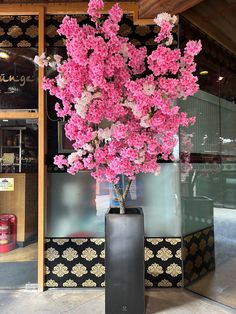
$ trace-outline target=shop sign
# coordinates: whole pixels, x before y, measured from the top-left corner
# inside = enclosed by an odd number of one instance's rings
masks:
[[[0,178],[0,191],[14,191],[14,178]]]

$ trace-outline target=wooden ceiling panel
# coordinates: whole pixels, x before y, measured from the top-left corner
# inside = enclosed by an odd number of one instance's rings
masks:
[[[203,1],[204,0],[139,0],[139,18],[150,19],[148,18],[153,18],[159,13],[163,12],[167,12],[173,14],[178,14],[187,10]]]
[[[182,13],[182,14],[186,19],[213,38],[223,46],[229,50],[236,55],[236,0],[206,0],[205,1],[190,9]]]

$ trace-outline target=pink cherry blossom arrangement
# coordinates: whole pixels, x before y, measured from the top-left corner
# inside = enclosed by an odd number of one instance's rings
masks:
[[[76,19],[66,16],[57,32],[66,37],[66,49],[68,58],[64,60],[59,56],[48,57],[44,54],[34,60],[41,66],[55,66],[58,73],[55,78],[44,78],[43,88],[61,100],[61,104],[57,103],[56,108],[57,116],[68,119],[65,128],[66,136],[73,142],[74,152],[67,157],[61,155],[55,157],[55,162],[60,168],[66,166],[70,174],[74,174],[81,170],[90,170],[92,176],[99,181],[107,181],[113,183],[120,205],[121,213],[124,213],[125,199],[132,181],[139,172],[158,174],[160,169],[158,160],[172,158],[172,151],[177,141],[176,136],[180,126],[186,126],[194,123],[194,117],[187,117],[186,113],[180,111],[176,103],[177,98],[185,98],[193,94],[198,90],[197,77],[192,74],[196,68],[194,58],[201,50],[201,42],[189,41],[186,46],[183,55],[178,48],[173,49],[169,47],[173,41],[172,30],[177,20],[176,16],[165,13],[159,14],[154,21],[161,28],[155,40],[157,47],[149,56],[145,47],[137,48],[126,38],[118,35],[119,26],[123,13],[118,4],[113,5],[105,19],[100,15],[105,3],[101,0],[90,0],[88,7],[88,14],[94,23],[94,27],[87,25],[79,26]],[[118,183],[121,174],[127,176],[129,180],[124,193],[119,190]]]

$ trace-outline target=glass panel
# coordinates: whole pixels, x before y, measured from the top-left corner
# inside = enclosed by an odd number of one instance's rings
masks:
[[[182,207],[184,219],[183,229],[184,243],[184,279],[185,285],[188,289],[236,309],[235,295],[236,279],[235,273],[236,249],[236,129],[236,108],[235,104],[236,96],[235,84],[236,80],[235,72],[236,64],[236,57],[205,35],[203,37],[200,32],[190,25],[185,29],[183,24],[183,34],[189,33],[191,37],[201,37],[203,41],[203,50],[199,57],[197,73],[199,77],[200,90],[195,96],[180,102],[180,107],[196,117],[196,123],[193,127],[182,129],[180,134]]]
[[[37,221],[38,211],[38,190],[37,157],[38,145],[37,141],[38,135],[38,130],[37,121],[33,120],[5,120],[0,120],[0,288],[24,288],[28,286],[33,287],[37,285],[37,237],[38,225]]]
[[[37,93],[37,69],[33,61],[34,57],[37,53],[38,31],[38,21],[36,16],[0,16],[0,110],[10,110],[15,109],[20,110],[24,109],[31,110],[36,110],[38,106]]]
[[[104,237],[104,216],[110,206],[117,206],[111,185],[106,183],[98,183],[91,177],[89,172],[85,171],[74,176],[64,173],[52,173],[48,174],[48,212],[46,231],[47,237]],[[143,174],[138,176],[136,181],[132,185],[127,200],[127,206],[134,207],[142,207],[145,218],[145,236],[150,237],[172,236],[177,237],[181,237],[181,214],[179,200],[179,193],[178,189],[179,175],[178,165],[173,163],[162,163],[160,176],[148,175]],[[171,230],[169,227],[170,223],[172,226]]]

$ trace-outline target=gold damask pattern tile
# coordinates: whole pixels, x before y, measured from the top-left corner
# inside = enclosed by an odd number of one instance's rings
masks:
[[[78,257],[77,251],[74,249],[70,247],[68,248],[67,249],[63,251],[63,253],[62,257],[68,261],[72,261],[76,258]]]
[[[147,273],[154,277],[156,277],[160,275],[161,274],[163,274],[164,270],[163,272],[163,267],[156,263],[154,263],[148,267]]]
[[[77,287],[77,283],[74,281],[70,279],[68,280],[63,283],[63,287],[72,288]]]
[[[47,280],[45,285],[47,286],[45,287],[52,288],[58,287],[59,284],[54,280],[52,279],[48,279],[50,280]]]
[[[145,279],[145,287],[153,287],[153,283],[149,280]]]
[[[52,241],[58,244],[59,245],[63,245],[68,242],[69,242],[69,239],[53,239]]]
[[[32,20],[32,17],[30,16],[24,15],[22,16],[17,16],[16,19],[22,23],[26,23],[31,20]]]
[[[100,245],[104,243],[105,243],[105,239],[97,238],[93,238],[95,239],[90,239],[91,242],[97,244],[95,245]]]
[[[83,251],[81,256],[82,258],[88,260],[86,261],[91,261],[96,258],[97,258],[97,255],[96,250],[92,249],[94,248],[89,247],[87,248]]]
[[[169,248],[164,247],[159,250],[158,251],[156,256],[161,259],[161,260],[166,261],[172,257],[173,257],[173,255],[171,251],[172,250],[167,249]]]
[[[158,287],[172,287],[172,283],[168,280],[164,279],[158,283]]]
[[[78,245],[81,245],[89,241],[87,240],[89,239],[85,239],[81,238],[82,239],[71,239],[71,243],[72,242]]]
[[[9,47],[13,47],[13,45],[10,41],[6,40],[2,40],[4,41],[0,41],[0,47],[5,47],[5,48]]]
[[[31,43],[29,41],[25,40],[21,40],[18,44],[17,42],[17,47],[31,47]]]
[[[57,265],[52,269],[54,270],[51,272],[59,277],[62,277],[67,274],[69,273],[68,268],[68,267],[61,263]]]
[[[170,276],[175,277],[181,274],[182,273],[182,269],[181,266],[178,265],[174,263],[173,263],[167,267],[166,273],[172,275]]]
[[[7,35],[9,35],[11,37],[16,38],[22,35],[23,33],[22,28],[17,25],[15,25],[11,26],[8,30]]]
[[[38,27],[36,25],[32,25],[30,26],[26,29],[25,34],[32,38],[34,38],[38,36]]]
[[[49,247],[46,251],[46,259],[50,261],[54,261],[55,259],[59,258],[59,254],[57,250],[55,248],[51,247]]]
[[[7,16],[2,16],[0,17],[0,21],[6,24],[9,23],[14,20],[14,17],[13,16],[9,16],[5,15]]]
[[[94,280],[89,279],[87,280],[86,281],[82,283],[82,287],[96,287],[96,285],[97,287],[96,282],[92,281]]]
[[[79,263],[77,264],[76,265],[72,267],[72,269],[71,273],[77,276],[77,277],[81,277],[86,274],[88,273],[87,268],[82,264]]]
[[[90,272],[92,273],[90,274],[94,274],[96,277],[100,277],[105,274],[105,266],[99,263],[95,264],[92,268]]]
[[[105,249],[101,251],[100,258],[105,259]]]
[[[147,261],[149,260],[149,259],[154,257],[153,251],[148,248],[145,248],[144,257],[146,262]]]
[[[45,262],[46,266],[46,287],[65,287],[69,288],[76,287],[105,287],[105,242],[103,238],[73,238],[71,239],[48,239],[45,242],[46,256]],[[181,263],[181,243],[179,239],[171,238],[166,239],[164,238],[145,238],[145,286],[150,288],[155,287],[177,287],[182,280]]]

